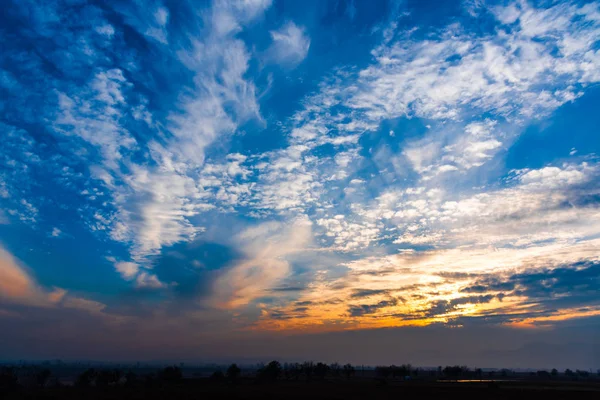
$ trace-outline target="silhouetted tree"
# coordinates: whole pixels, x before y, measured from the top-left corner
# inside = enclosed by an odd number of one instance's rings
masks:
[[[324,379],[327,374],[329,370],[329,366],[328,365],[321,362],[319,362],[315,365],[314,370],[314,374],[317,378]]]
[[[548,371],[544,370],[540,370],[536,373],[538,377],[543,378],[548,378],[550,377],[550,373]]]
[[[274,360],[259,370],[257,376],[260,380],[269,381],[274,381],[278,379],[281,374],[282,368],[279,362]]]
[[[285,378],[288,379],[293,379],[298,380],[300,376],[302,373],[301,365],[297,363],[288,363],[290,364],[285,364],[284,370]]]
[[[307,380],[309,380],[310,381],[313,375],[314,371],[314,366],[313,362],[304,362],[301,366],[301,370],[304,375],[306,376]]]
[[[574,376],[574,372],[570,369],[566,369],[565,371],[565,375],[570,377]]]
[[[550,373],[552,375],[550,376],[556,377],[558,374],[558,370],[555,368],[553,368]]]
[[[354,376],[355,372],[355,368],[350,364],[348,363],[343,366],[343,371],[345,376],[349,379]]]
[[[337,377],[340,375],[341,371],[341,365],[337,363],[333,363],[329,366],[329,370],[331,371],[332,376]]]
[[[220,382],[224,380],[225,376],[222,371],[218,370],[216,371],[214,371],[209,378],[212,381],[216,382]]]
[[[241,369],[234,363],[229,366],[226,372],[227,378],[233,382],[237,381],[241,373]]]

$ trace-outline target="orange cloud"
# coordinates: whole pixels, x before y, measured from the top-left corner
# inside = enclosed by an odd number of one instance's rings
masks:
[[[23,301],[28,302],[38,300],[40,291],[35,282],[25,269],[21,267],[11,254],[0,247],[0,297],[10,300],[22,302]]]

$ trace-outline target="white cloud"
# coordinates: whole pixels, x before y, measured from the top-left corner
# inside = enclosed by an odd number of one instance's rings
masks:
[[[54,237],[59,237],[62,233],[62,232],[59,228],[55,227],[52,229],[51,236]]]
[[[112,187],[115,204],[118,208],[117,218],[110,235],[116,240],[133,243],[132,254],[135,260],[139,260],[147,255],[157,254],[164,245],[170,245],[180,241],[193,239],[193,237],[204,228],[195,226],[188,219],[197,214],[202,207],[202,193],[192,178],[168,169],[150,170],[132,165],[130,175],[123,177],[125,185]],[[136,198],[137,202],[131,202],[130,198]]]
[[[164,6],[160,0],[136,0],[131,2],[118,5],[116,8],[125,18],[126,23],[130,25],[142,35],[164,45],[168,45],[168,25],[170,14],[169,10]]]
[[[137,288],[146,289],[158,289],[166,287],[167,285],[159,280],[156,275],[150,273],[145,271],[141,271],[137,276],[135,283]]]
[[[368,227],[359,217],[342,222],[332,218],[336,213],[347,213],[349,204],[341,203],[335,184],[318,185],[336,179],[352,179],[353,170],[344,170],[357,165],[360,149],[357,139],[366,131],[374,131],[382,120],[405,116],[433,119],[422,139],[404,142],[401,153],[386,157],[385,163],[392,164],[392,172],[382,170],[392,181],[385,184],[394,192],[410,165],[419,174],[420,184],[430,188],[467,185],[475,174],[488,174],[482,169],[515,141],[527,121],[547,115],[561,105],[580,96],[600,64],[586,63],[595,42],[583,38],[597,36],[600,27],[594,18],[596,7],[581,7],[574,5],[558,5],[546,10],[533,8],[525,3],[506,10],[495,9],[506,23],[522,23],[509,29],[500,25],[490,35],[476,36],[455,24],[421,39],[415,31],[399,32],[373,51],[374,63],[357,74],[342,70],[322,83],[319,92],[305,99],[303,108],[291,118],[288,137],[289,147],[266,155],[269,162],[261,168],[256,191],[263,214],[272,211],[289,214],[304,213],[310,208],[315,214],[309,214],[314,223],[319,220],[329,238],[344,236],[336,243],[353,243],[352,248],[361,243],[365,246],[389,235],[379,226]],[[411,232],[407,240],[433,243],[445,233],[435,232],[435,220],[449,216],[440,214],[441,198],[416,197],[399,209],[370,209],[357,202],[350,207],[367,219],[376,215],[395,222],[405,219],[423,229],[433,223],[432,230]],[[333,157],[312,155],[312,150],[325,143],[337,145]],[[571,45],[570,51],[554,52],[564,38],[576,39],[579,46]],[[525,18],[534,19],[541,28],[533,32],[522,25]],[[566,20],[560,16],[570,14],[581,18]],[[346,195],[356,195],[354,190],[343,189]],[[491,116],[487,119],[476,118],[484,112]],[[573,176],[577,172],[562,172]]]
[[[579,95],[579,89],[573,84],[587,85],[586,59],[593,47],[593,40],[583,42],[580,48],[556,54],[551,50],[567,37],[573,40],[598,34],[600,27],[590,19],[593,12],[574,5],[560,4],[546,10],[534,9],[522,3],[525,10],[519,27],[508,31],[499,27],[493,35],[476,37],[455,26],[449,27],[438,36],[427,40],[415,40],[410,33],[392,46],[382,46],[373,51],[377,63],[360,72],[357,93],[348,100],[353,108],[364,111],[369,119],[391,118],[405,114],[436,119],[456,119],[473,110],[488,111],[513,119],[544,115]],[[579,15],[579,19],[567,19],[565,15]]]
[[[136,141],[120,124],[119,120],[126,111],[125,97],[123,93],[124,88],[130,86],[120,69],[110,69],[112,70],[98,72],[91,81],[86,89],[76,95],[69,95],[58,92],[59,113],[54,122],[54,130],[67,136],[76,135],[88,143],[98,148],[104,160],[104,164],[111,169],[117,169],[118,162],[122,160],[125,151],[132,149],[136,145]]]
[[[250,229],[234,239],[248,256],[229,270],[216,283],[215,303],[227,307],[239,307],[261,296],[291,272],[290,255],[309,244],[314,233],[317,241],[331,245],[330,250],[349,251],[371,249],[380,242],[438,247],[459,243],[463,246],[529,246],[543,240],[555,242],[584,239],[596,231],[595,212],[587,207],[560,208],[572,200],[573,187],[589,180],[595,167],[569,164],[516,172],[504,187],[473,187],[472,175],[486,175],[484,168],[514,141],[527,121],[543,116],[581,95],[588,85],[600,80],[600,57],[594,46],[599,31],[596,7],[560,4],[543,11],[522,3],[492,10],[500,22],[490,33],[480,37],[455,24],[423,38],[417,30],[399,32],[395,25],[386,32],[386,40],[372,52],[372,64],[361,71],[339,69],[321,84],[317,93],[308,96],[284,128],[288,146],[258,155],[232,154],[218,158],[207,158],[208,147],[226,140],[251,118],[263,123],[254,83],[249,77],[252,53],[239,34],[249,22],[258,19],[270,1],[220,1],[201,14],[201,31],[189,33],[190,46],[178,50],[177,57],[194,77],[189,87],[181,88],[176,110],[169,114],[166,125],[157,126],[141,100],[131,101],[125,72],[118,69],[99,71],[81,93],[59,95],[61,111],[55,126],[66,135],[76,135],[101,151],[103,162],[92,171],[110,190],[115,213],[96,212],[97,225],[109,229],[112,238],[130,245],[133,262],[115,264],[116,271],[139,287],[166,287],[153,273],[138,266],[170,245],[195,238],[204,230],[197,217],[204,211],[233,212],[242,208],[252,217],[278,216],[287,222],[265,223],[256,231]],[[427,118],[427,130],[421,139],[402,142],[399,150],[381,163],[373,156],[376,171],[357,180],[363,153],[378,154],[378,149],[362,149],[361,135],[377,129],[383,119]],[[304,29],[291,22],[270,33],[273,41],[267,55],[282,64],[296,65],[306,57],[311,43]],[[139,144],[119,123],[123,115],[142,116],[156,135],[142,163],[130,157]],[[142,32],[161,41],[166,42],[169,13],[155,2]],[[364,197],[356,184],[360,182],[370,197]],[[396,141],[400,133],[386,130]],[[416,172],[416,183],[408,180]]]
[[[22,198],[18,203],[16,209],[10,209],[6,211],[11,215],[17,216],[22,223],[36,224],[39,209],[36,207],[26,199]]]
[[[310,46],[310,39],[306,33],[304,28],[298,26],[292,22],[288,22],[276,31],[271,31],[272,44],[268,51],[269,57],[279,63],[288,66],[295,66],[304,60],[308,53]]]
[[[133,262],[116,262],[115,267],[116,271],[126,280],[130,280],[134,278],[138,273],[140,268],[139,265]]]
[[[200,212],[215,208],[213,203],[236,204],[249,195],[250,185],[232,183],[236,177],[247,178],[251,171],[243,166],[242,155],[231,155],[227,167],[228,185],[218,192],[209,190],[203,185],[208,179],[215,183],[218,178],[202,171],[205,161],[205,149],[218,139],[234,134],[239,124],[251,118],[261,119],[253,82],[246,78],[250,56],[244,42],[236,37],[245,24],[260,16],[271,1],[229,2],[219,1],[199,17],[204,18],[202,31],[188,33],[192,46],[176,50],[176,58],[194,74],[193,87],[183,88],[177,110],[170,113],[167,125],[168,135],[159,134],[157,141],[151,141],[146,149],[147,159],[140,161],[132,159],[133,152],[138,150],[136,140],[121,124],[121,118],[129,115],[136,119],[142,119],[154,130],[152,115],[145,108],[146,100],[130,96],[131,84],[120,69],[97,72],[86,90],[74,94],[59,93],[60,112],[55,122],[55,129],[65,135],[77,135],[100,151],[103,157],[102,165],[91,168],[94,178],[102,180],[111,193],[111,204],[116,210],[113,214],[99,209],[90,225],[96,230],[109,230],[112,239],[130,244],[132,258],[138,262],[149,256],[158,254],[163,247],[182,241],[191,240],[204,229],[190,220]],[[143,11],[120,10],[138,31],[163,43],[167,43],[168,10],[157,1],[145,7]],[[138,274],[139,286],[156,286],[152,276],[146,274],[141,279]]]
[[[306,251],[312,239],[311,224],[306,218],[299,218],[288,224],[271,222],[249,228],[238,235],[237,242],[246,254],[246,259],[240,262],[224,272],[214,284],[214,296],[212,300],[218,307],[236,308],[247,304],[256,298],[267,295],[269,290],[276,285],[291,273],[291,267],[287,258],[295,253]]]
[[[97,26],[95,29],[99,34],[104,35],[108,37],[112,37],[114,35],[115,31],[113,26],[109,24],[103,24],[105,25]]]

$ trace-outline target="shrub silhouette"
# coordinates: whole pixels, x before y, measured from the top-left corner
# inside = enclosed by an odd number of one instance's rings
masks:
[[[546,378],[550,377],[550,373],[548,371],[542,370],[538,370],[536,373],[537,376],[542,378]]]
[[[447,377],[452,378],[456,378],[460,377],[469,372],[469,369],[465,366],[461,366],[455,365],[457,366],[446,366],[443,370],[444,376]]]

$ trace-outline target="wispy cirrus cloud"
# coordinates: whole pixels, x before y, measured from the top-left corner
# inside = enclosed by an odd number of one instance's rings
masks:
[[[158,254],[163,246],[168,246],[183,240],[189,240],[204,229],[190,222],[190,218],[202,211],[214,208],[206,201],[212,195],[197,183],[198,175],[203,166],[205,149],[219,137],[232,135],[239,123],[251,118],[260,118],[253,83],[244,77],[248,68],[249,54],[244,43],[235,37],[244,24],[256,17],[269,2],[248,4],[220,2],[199,15],[206,25],[198,34],[189,32],[190,47],[166,52],[165,56],[179,62],[191,72],[194,82],[191,88],[181,88],[187,93],[181,96],[178,110],[171,113],[168,119],[168,132],[163,140],[151,140],[146,149],[138,147],[133,135],[122,122],[126,114],[147,122],[152,119],[143,102],[136,104],[122,91],[125,87],[131,90],[132,86],[121,70],[115,69],[98,73],[89,84],[90,92],[80,92],[75,100],[60,94],[61,113],[56,123],[63,134],[76,134],[101,150],[104,160],[93,171],[94,177],[102,181],[111,191],[115,212],[100,214],[113,239],[132,244],[132,257],[140,263],[147,256]],[[147,161],[141,164],[133,160],[133,152],[141,153]],[[154,14],[168,15],[168,11],[160,6]],[[164,42],[166,37],[153,35],[157,40]],[[145,35],[157,31],[142,29]],[[134,23],[141,30],[142,20]]]
[[[306,33],[304,28],[298,26],[292,22],[288,22],[278,30],[270,32],[272,40],[272,45],[267,51],[268,57],[274,61],[283,65],[293,67],[303,61],[307,55],[310,47],[310,39]]]

